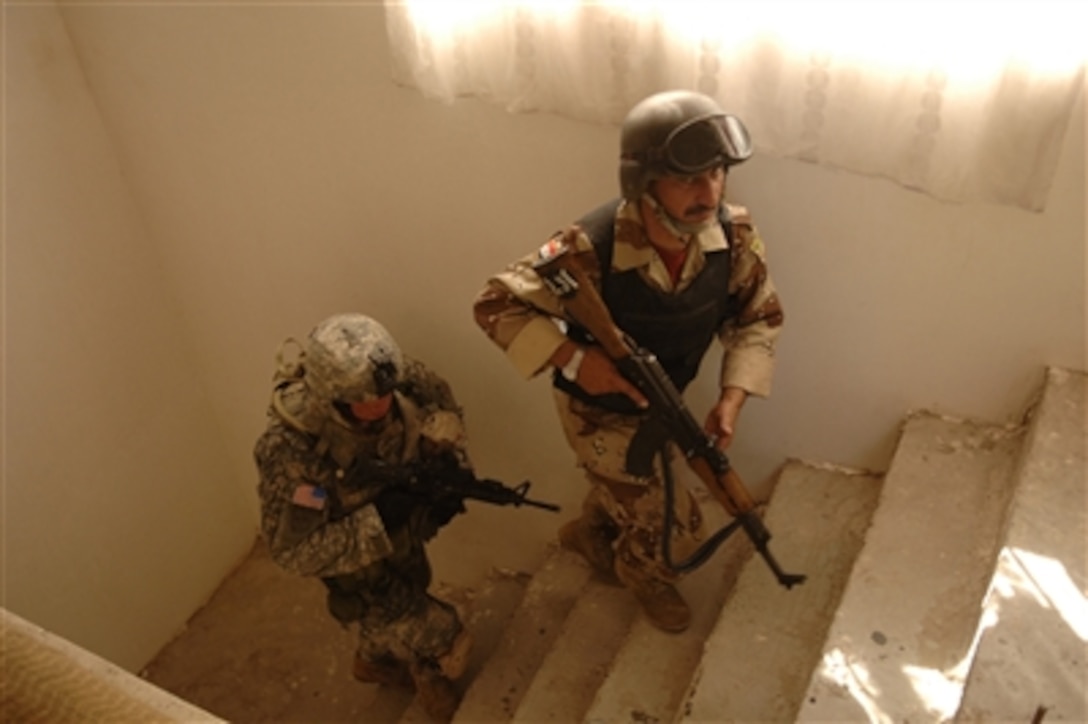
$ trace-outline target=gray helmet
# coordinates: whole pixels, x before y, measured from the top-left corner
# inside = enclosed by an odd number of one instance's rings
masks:
[[[697,174],[719,165],[730,166],[747,160],[752,154],[751,142],[746,128],[739,118],[724,112],[715,100],[701,93],[685,90],[663,92],[647,97],[632,108],[621,126],[620,184],[623,197],[629,200],[637,200],[647,188],[651,180],[667,174],[691,175]]]
[[[401,351],[389,332],[377,321],[361,314],[339,314],[322,321],[309,334],[304,349],[305,383],[317,403],[348,403],[376,399],[392,392],[400,379],[404,364]]]

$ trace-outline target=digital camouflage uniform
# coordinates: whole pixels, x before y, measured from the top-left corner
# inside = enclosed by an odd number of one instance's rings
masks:
[[[724,349],[720,378],[722,386],[737,386],[756,396],[769,395],[774,361],[774,346],[784,314],[766,266],[763,243],[745,208],[731,205],[726,207],[733,224],[733,243],[729,242],[720,224],[713,224],[698,232],[689,245],[690,250],[676,284],[647,238],[637,205],[623,200],[616,210],[611,271],[615,273],[636,269],[643,283],[668,294],[684,290],[705,269],[707,252],[729,249],[732,264],[727,287],[720,292],[733,298],[735,313],[717,332]],[[654,476],[636,477],[626,470],[627,450],[642,418],[600,408],[554,388],[555,402],[565,435],[590,483],[582,513],[590,519],[611,521],[615,531],[614,547],[616,572],[625,585],[637,577],[673,581],[677,575],[664,563],[661,542],[665,499],[659,459]],[[544,285],[532,266],[542,257],[539,249],[492,277],[473,305],[476,321],[526,379],[550,368],[548,360],[567,337],[554,320],[564,318],[556,298]],[[705,526],[697,502],[683,486],[677,486],[674,510],[676,523],[670,544],[674,561],[692,552],[705,537]],[[578,233],[574,251],[599,290],[601,275],[597,256],[587,235]]]
[[[262,533],[277,564],[294,573],[322,578],[329,590],[329,611],[344,624],[359,624],[358,661],[402,666],[415,672],[421,667],[434,668],[463,639],[463,627],[454,608],[426,593],[432,577],[423,542],[437,531],[426,529],[426,508],[413,511],[412,523],[388,532],[374,503],[386,482],[347,475],[357,461],[398,466],[430,454],[451,453],[468,466],[462,414],[447,383],[416,360],[403,356],[390,412],[381,422],[352,422],[316,397],[308,385],[305,354],[296,363],[279,363],[267,428],[257,441],[254,452],[259,474]],[[445,672],[454,679],[461,671]]]

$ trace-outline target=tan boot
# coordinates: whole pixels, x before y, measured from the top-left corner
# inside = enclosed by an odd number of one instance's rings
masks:
[[[449,651],[438,659],[437,663],[443,675],[452,680],[456,680],[460,678],[467,667],[470,653],[473,645],[473,639],[467,630],[462,630],[452,644]]]
[[[391,656],[387,655],[375,660],[366,660],[357,651],[353,663],[353,674],[356,679],[365,683],[376,683],[391,686],[412,686],[413,680],[407,664],[396,660]]]
[[[439,670],[430,665],[422,664],[413,667],[412,674],[416,688],[416,698],[423,709],[434,721],[447,722],[451,720],[460,704],[461,696],[454,683],[448,678],[442,675]]]
[[[587,561],[601,580],[611,585],[621,585],[614,568],[614,553],[611,540],[616,536],[610,536],[606,527],[592,524],[585,515],[563,525],[560,529],[558,535],[561,547],[567,550],[578,554]]]
[[[691,621],[691,610],[674,585],[652,575],[634,570],[617,563],[616,569],[622,584],[633,593],[653,625],[667,632],[677,633],[687,629]]]

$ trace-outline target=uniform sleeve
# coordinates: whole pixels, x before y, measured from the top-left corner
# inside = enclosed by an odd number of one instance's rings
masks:
[[[390,555],[394,549],[374,506],[366,505],[339,520],[330,520],[330,502],[321,496],[322,471],[301,435],[274,424],[257,442],[254,453],[259,475],[262,532],[269,546],[272,558],[285,569],[304,576],[328,576],[352,573]]]
[[[451,387],[446,380],[422,363],[408,357],[401,390],[420,406],[423,417],[420,429],[421,452],[426,455],[450,454],[468,467],[468,442],[463,410],[456,400]]]
[[[730,284],[730,296],[736,300],[738,313],[723,326],[720,336],[724,349],[721,373],[721,386],[737,386],[756,396],[766,396],[770,394],[775,362],[775,346],[784,321],[784,314],[776,289],[768,271],[764,244],[747,211],[740,207],[732,207],[735,234],[732,248],[733,266]]]
[[[533,264],[541,258],[539,250],[516,261],[488,280],[484,288],[475,299],[473,307],[475,321],[490,339],[501,349],[520,374],[527,379],[537,375],[547,367],[550,357],[566,338],[556,321],[564,317],[555,295],[549,291],[533,268]],[[589,254],[584,258],[596,272],[596,260],[589,241],[583,233],[579,233],[576,242],[576,254]]]

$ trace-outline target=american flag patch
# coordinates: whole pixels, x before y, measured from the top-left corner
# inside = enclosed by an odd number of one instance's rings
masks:
[[[295,488],[291,501],[293,504],[316,510],[323,510],[326,504],[327,498],[326,492],[322,487],[306,484],[301,484]]]

